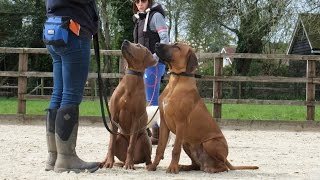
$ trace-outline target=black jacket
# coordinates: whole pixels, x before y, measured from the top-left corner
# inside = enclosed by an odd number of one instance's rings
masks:
[[[95,0],[46,0],[46,8],[47,16],[67,16],[74,20],[75,22],[79,23],[81,27],[80,30],[80,36],[86,37],[90,37],[96,33],[98,29],[98,16],[97,11],[96,4]]]
[[[150,8],[150,12],[147,26],[147,31],[145,32],[143,32],[143,30],[145,22],[146,17],[146,13],[139,13],[133,16],[133,20],[135,24],[134,29],[133,35],[135,44],[136,43],[139,43],[145,46],[146,47],[153,53],[155,52],[155,44],[158,42],[160,42],[160,38],[158,33],[150,30],[149,22],[151,21],[153,15],[157,12],[161,13],[164,17],[165,16],[164,11],[161,5],[159,4],[153,4],[155,5]]]

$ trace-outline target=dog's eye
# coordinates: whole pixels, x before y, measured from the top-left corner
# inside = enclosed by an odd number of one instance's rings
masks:
[[[135,45],[138,47],[141,47],[141,45],[139,44]]]
[[[180,50],[180,48],[176,42],[174,45],[173,43],[173,48],[176,48]]]

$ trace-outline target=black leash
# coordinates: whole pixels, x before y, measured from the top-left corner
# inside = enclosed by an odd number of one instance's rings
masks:
[[[96,61],[97,65],[98,83],[99,91],[98,89],[99,94],[100,104],[102,117],[105,128],[112,134],[116,135],[120,133],[116,132],[113,132],[108,126],[107,121],[105,115],[103,100],[105,101],[107,111],[109,116],[110,121],[111,123],[112,119],[110,111],[108,104],[108,100],[106,95],[102,92],[105,92],[104,89],[103,81],[102,81],[100,69],[100,50],[99,45],[98,34],[97,32],[94,36],[93,34],[93,40],[95,56]]]
[[[167,73],[170,74],[171,76],[171,74],[179,76],[193,77],[198,78],[202,78],[202,75],[197,74],[193,74],[185,72],[178,73],[172,72]]]

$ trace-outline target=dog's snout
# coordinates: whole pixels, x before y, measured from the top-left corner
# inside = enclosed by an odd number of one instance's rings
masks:
[[[130,42],[128,40],[124,40],[121,46],[122,51],[123,50],[127,48],[128,46],[129,48]]]
[[[122,44],[123,45],[128,45],[130,42],[128,40],[124,40]]]
[[[126,48],[127,50],[130,44],[130,41],[126,40],[125,39],[122,43],[121,48],[122,51],[126,51]]]
[[[125,39],[123,42],[124,43],[129,43],[129,41]]]
[[[156,43],[155,46],[156,49],[162,49],[164,46],[164,44],[160,43]]]

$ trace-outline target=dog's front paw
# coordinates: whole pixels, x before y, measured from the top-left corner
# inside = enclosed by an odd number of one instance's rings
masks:
[[[108,158],[109,159],[107,159],[101,163],[100,164],[100,168],[104,167],[107,168],[112,168],[114,164],[114,160],[112,160]]]
[[[156,171],[156,168],[158,166],[152,163],[148,165],[147,164],[146,169],[149,171]]]
[[[166,172],[168,173],[172,173],[177,174],[179,173],[179,165],[176,163],[171,163],[169,167],[168,167]]]
[[[126,161],[124,167],[126,169],[128,169],[135,170],[133,161]]]

